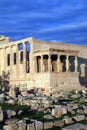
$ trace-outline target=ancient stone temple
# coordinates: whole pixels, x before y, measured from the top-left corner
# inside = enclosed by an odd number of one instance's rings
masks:
[[[32,37],[23,39],[18,41],[13,42],[12,43],[8,37],[0,36],[0,75],[2,75],[2,72],[9,73],[9,81],[11,85],[20,87],[22,86],[27,88],[27,89],[35,87],[40,88],[42,88],[48,91],[52,91],[55,87],[57,91],[58,90],[64,89],[63,90],[82,89],[86,88],[87,84],[87,46],[83,46],[70,44],[59,43],[53,42],[49,42],[36,40]]]

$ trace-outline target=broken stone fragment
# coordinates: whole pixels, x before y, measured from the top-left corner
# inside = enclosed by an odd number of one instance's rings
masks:
[[[18,130],[18,125],[16,124],[9,124],[11,125],[7,125],[3,126],[3,129],[6,130]]]
[[[5,120],[7,118],[11,118],[11,117],[16,115],[16,112],[12,110],[5,110],[3,111]]]
[[[1,109],[0,111],[0,121],[1,123],[4,119],[3,111]]]

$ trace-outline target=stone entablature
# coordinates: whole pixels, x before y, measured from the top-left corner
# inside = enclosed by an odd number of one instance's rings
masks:
[[[87,54],[87,50],[86,52],[87,47],[80,46],[76,45],[71,45],[59,43],[47,42],[36,40],[35,39],[31,37],[32,38],[28,38],[14,42],[4,42],[4,44],[0,41],[0,59],[3,59],[1,60],[0,61],[0,75],[2,74],[2,70],[3,71],[7,73],[9,70],[10,74],[10,80],[9,80],[11,85],[17,85],[21,86],[23,84],[27,84],[27,87],[28,89],[32,87],[41,87],[46,89],[50,88],[54,88],[56,86],[61,86],[61,89],[65,87],[68,89],[73,89],[73,87],[70,88],[70,86],[74,86],[74,89],[82,85],[80,84],[84,82],[81,78],[81,76],[83,77],[85,76],[85,84],[86,82],[86,74],[84,69],[86,68],[87,64],[86,58]],[[4,41],[4,37],[2,37],[0,38]],[[19,48],[20,44],[22,47],[22,49]],[[29,44],[29,48],[27,47],[27,43]],[[82,50],[84,50],[84,54],[82,54]],[[80,69],[80,65],[82,69],[81,71]],[[29,50],[26,49],[28,48]],[[66,82],[65,80],[66,77]]]

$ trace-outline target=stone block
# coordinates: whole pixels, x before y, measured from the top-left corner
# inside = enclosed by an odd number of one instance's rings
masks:
[[[43,123],[40,121],[35,121],[35,127],[36,129],[34,130],[43,130]]]
[[[37,130],[35,128],[35,124],[33,123],[27,125],[27,130]]]
[[[11,125],[6,125],[2,128],[5,130],[18,130],[18,125],[16,124],[9,124]]]
[[[77,121],[79,121],[77,122],[81,121],[85,120],[85,115],[78,115],[74,117],[72,117],[72,118]]]
[[[66,125],[67,124],[72,124],[73,123],[72,118],[67,118],[69,117],[63,119]]]
[[[26,130],[27,126],[26,123],[25,123],[21,120],[17,122],[18,126],[18,130]]]
[[[58,121],[54,121],[54,126],[62,127],[64,124],[64,120],[56,120]]]
[[[0,111],[0,121],[1,123],[4,119],[3,111],[1,109]]]
[[[44,130],[49,129],[53,127],[53,122],[44,122]]]
[[[67,112],[66,108],[55,108],[53,109],[52,110],[52,116],[57,117],[59,117],[65,114],[67,114]]]

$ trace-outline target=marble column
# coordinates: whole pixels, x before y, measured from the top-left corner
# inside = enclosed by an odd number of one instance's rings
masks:
[[[66,59],[66,71],[69,72],[69,56],[67,54]]]
[[[48,71],[51,72],[52,70],[51,59],[51,55],[48,55]]]
[[[60,72],[60,55],[57,55],[57,72]]]
[[[13,72],[12,73],[13,62],[13,58],[12,47],[10,45],[10,74],[12,78]]]
[[[43,72],[43,55],[41,55],[41,72]]]
[[[75,66],[75,72],[78,72],[78,59],[76,55],[75,57],[75,62],[74,60],[75,64],[74,62]]]
[[[6,48],[3,48],[3,54],[4,58],[3,56],[4,60],[4,70],[6,74],[6,67],[7,63],[6,60],[7,62],[6,52]]]
[[[37,73],[37,56],[35,56],[34,59],[34,66],[35,68],[34,72]]]
[[[23,43],[23,65],[24,75],[26,75],[26,43]]]
[[[18,43],[16,46],[16,65],[17,69],[16,67],[16,73],[19,78],[19,66],[20,62],[19,61],[19,52]]]

